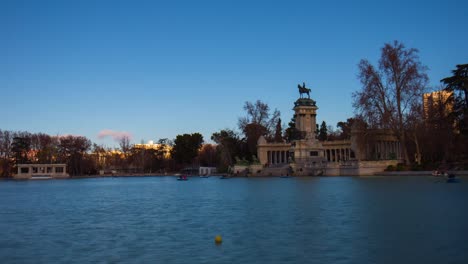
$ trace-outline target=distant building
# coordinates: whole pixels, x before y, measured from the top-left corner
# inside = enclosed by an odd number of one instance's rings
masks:
[[[196,175],[205,176],[212,175],[217,173],[217,171],[216,167],[206,167],[198,166],[194,166],[192,167],[186,167],[180,171],[180,173],[190,175]]]
[[[442,115],[446,116],[453,111],[453,92],[451,91],[439,90],[441,91],[437,91],[423,94],[423,105],[424,119],[426,120],[430,119],[432,114],[435,112],[439,113],[442,112]]]
[[[69,174],[66,171],[66,164],[18,164],[17,167],[18,169],[17,174],[13,175],[13,179],[39,179],[60,178],[68,178]]]
[[[164,144],[153,143],[155,142],[151,140],[147,142],[149,143],[134,144],[134,146],[133,147],[137,149],[144,149],[163,150],[164,152],[164,158],[168,159],[169,157],[170,159],[170,153],[172,149],[172,146],[166,144],[162,145]]]
[[[217,168],[215,167],[199,167],[199,175],[212,175],[217,173]]]

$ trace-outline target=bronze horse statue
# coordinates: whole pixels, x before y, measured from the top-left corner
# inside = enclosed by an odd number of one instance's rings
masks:
[[[306,87],[304,81],[302,87],[299,83],[298,87],[300,95],[300,98],[302,98],[302,94],[305,94],[303,93],[307,94],[307,95],[310,100],[310,95],[311,89],[307,88]]]

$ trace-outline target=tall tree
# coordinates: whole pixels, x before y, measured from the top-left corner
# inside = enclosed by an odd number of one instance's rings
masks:
[[[175,161],[182,165],[190,164],[197,155],[204,141],[203,136],[199,133],[195,133],[189,134],[178,135],[174,141],[174,146],[173,146],[171,154]]]
[[[321,123],[318,135],[318,139],[321,141],[323,141],[327,140],[328,136],[328,129],[325,121],[321,121],[323,122]]]
[[[283,142],[282,132],[281,119],[279,118],[276,126],[274,140],[276,142]]]
[[[457,69],[453,70],[452,69],[453,76],[448,77],[441,80],[441,82],[442,82],[447,85],[447,89],[451,91],[456,91],[460,93],[459,95],[463,100],[465,108],[466,107],[468,107],[468,64],[461,64],[456,66]]]
[[[293,116],[288,124],[288,128],[285,131],[285,138],[287,142],[291,142],[291,141],[300,139],[300,132],[296,127],[295,117]]]
[[[17,136],[13,138],[12,147],[12,151],[14,154],[15,162],[16,164],[29,163],[30,161],[28,157],[28,155],[31,149],[31,139],[30,135],[25,135],[23,136]]]
[[[258,140],[262,135],[266,135],[268,132],[267,128],[260,124],[256,123],[250,123],[244,127],[244,135],[247,137],[245,138],[247,145],[247,152],[244,153],[244,156],[250,161],[252,161],[252,155],[256,155],[257,153],[257,144]]]
[[[456,65],[456,69],[452,71],[453,76],[448,77],[441,80],[446,86],[446,90],[455,92],[456,98],[454,105],[454,113],[456,113],[459,120],[459,127],[461,132],[466,135],[468,134],[468,64],[459,64],[461,65]]]
[[[13,164],[11,160],[12,151],[11,147],[13,139],[13,133],[9,131],[4,131],[0,130],[0,176],[2,177],[6,177],[10,176]]]
[[[130,139],[128,136],[124,136],[119,139],[119,145],[121,150],[124,154],[126,156],[130,149],[131,148]]]
[[[53,163],[58,153],[58,137],[52,137],[46,134],[41,133],[37,133],[32,135],[31,140],[32,149],[36,150],[36,161],[39,163]]]
[[[278,121],[280,117],[280,112],[276,109],[270,114],[270,107],[265,103],[259,100],[258,99],[255,103],[245,102],[244,109],[246,112],[246,116],[239,118],[238,124],[240,131],[245,131],[245,127],[249,124],[257,124],[262,126],[266,128],[266,129],[270,136],[273,132],[274,128]]]
[[[337,129],[338,127],[341,131],[338,137],[338,138],[343,140],[346,139],[350,139],[352,127],[355,120],[354,118],[348,118],[346,122],[341,121],[337,123]]]
[[[377,69],[370,62],[364,59],[359,62],[359,78],[363,86],[361,90],[354,93],[353,96],[354,100],[353,105],[361,117],[371,126],[375,128],[386,128],[391,129],[401,143],[403,156],[406,163],[410,162],[406,143],[406,131],[411,113],[412,106],[416,100],[421,100],[422,95],[428,82],[428,78],[426,74],[427,67],[423,66],[419,61],[418,50],[413,48],[407,49],[401,42],[396,41],[385,44],[381,51],[381,56],[379,60]]]
[[[216,167],[218,165],[216,151],[216,146],[215,146],[211,144],[204,144],[200,150],[199,154],[198,159],[200,166]]]
[[[272,140],[274,136],[274,129],[280,117],[280,112],[276,109],[270,114],[270,107],[265,103],[259,100],[254,103],[248,102],[245,103],[244,108],[246,112],[246,116],[239,118],[238,123],[239,128],[244,134],[247,147],[242,155],[243,156],[250,160],[252,159],[252,155],[256,155],[257,142],[260,136],[264,135],[267,139]]]
[[[227,167],[233,164],[235,156],[241,156],[240,150],[242,142],[237,134],[233,130],[225,129],[218,132],[212,133],[211,139],[217,144],[216,148],[219,156],[220,162],[220,170],[222,171],[227,170]]]
[[[84,175],[82,174],[88,171],[86,167],[87,162],[84,159],[87,151],[91,148],[91,141],[85,137],[79,136],[73,136],[69,135],[67,136],[60,137],[60,140],[58,148],[59,156],[59,161],[67,163],[67,169],[70,175]]]

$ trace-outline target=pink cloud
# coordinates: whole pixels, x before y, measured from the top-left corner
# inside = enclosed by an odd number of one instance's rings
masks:
[[[105,130],[101,130],[98,134],[98,138],[101,139],[108,137],[112,137],[114,139],[112,140],[118,141],[125,137],[127,137],[130,141],[132,138],[132,134],[128,132],[124,131],[115,131],[107,129],[103,129]]]

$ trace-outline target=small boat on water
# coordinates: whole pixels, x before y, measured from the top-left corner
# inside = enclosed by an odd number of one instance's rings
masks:
[[[224,175],[219,178],[221,179],[228,179],[232,177]]]
[[[460,182],[459,179],[455,178],[450,178],[445,181],[448,183],[459,183]]]
[[[176,179],[179,181],[187,181],[188,179],[186,175],[181,175]]]
[[[458,177],[457,179],[456,176],[453,174],[448,174],[447,177],[446,182],[449,183],[458,183],[459,181]]]

